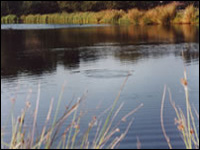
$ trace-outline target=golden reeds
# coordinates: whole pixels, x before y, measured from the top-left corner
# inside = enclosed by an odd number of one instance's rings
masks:
[[[38,137],[36,134],[37,114],[38,114],[41,91],[40,83],[38,86],[38,92],[37,96],[36,105],[33,117],[33,125],[29,130],[24,125],[26,121],[26,116],[27,112],[30,108],[30,102],[26,101],[26,106],[24,110],[20,116],[17,120],[14,118],[13,113],[11,114],[12,122],[12,129],[11,134],[12,134],[10,142],[6,143],[3,139],[4,135],[2,129],[1,140],[1,148],[22,149],[39,149],[44,148],[48,149],[52,148],[65,149],[69,149],[81,148],[86,149],[91,148],[95,149],[110,148],[114,148],[123,140],[132,124],[133,120],[129,122],[127,127],[124,132],[119,129],[117,125],[112,128],[114,120],[124,105],[122,103],[115,113],[114,111],[122,91],[128,79],[129,74],[123,83],[119,92],[115,100],[110,108],[101,115],[106,115],[108,111],[107,117],[103,124],[101,124],[104,120],[100,120],[100,116],[94,116],[90,122],[86,131],[81,138],[77,136],[81,132],[80,129],[81,124],[80,123],[83,114],[81,111],[78,115],[78,108],[80,107],[80,103],[86,98],[87,92],[80,98],[79,98],[75,104],[67,108],[63,115],[58,119],[58,110],[60,110],[62,96],[64,92],[65,84],[63,85],[58,101],[55,114],[53,120],[52,124],[48,127],[51,119],[53,107],[53,98],[52,98],[46,118],[41,133]],[[125,118],[129,117],[139,109],[143,106],[142,104],[119,120],[118,126],[124,117]],[[96,125],[98,126],[94,140],[89,139],[90,132]],[[72,119],[60,136],[61,127],[63,127],[64,122],[66,122],[73,113]],[[120,136],[115,138],[113,141],[110,141],[111,138],[115,136],[115,134],[121,132]],[[31,97],[28,94],[27,100]],[[15,100],[13,104],[14,106]]]
[[[176,126],[177,124],[177,128],[180,132],[185,145],[185,148],[188,149],[198,149],[199,147],[199,136],[198,131],[196,127],[195,119],[192,111],[189,99],[189,95],[188,84],[187,75],[185,65],[184,68],[184,78],[181,79],[181,84],[183,85],[185,94],[186,106],[186,116],[183,112],[181,108],[177,107],[175,103],[172,99],[172,96],[170,91],[168,88],[169,98],[170,102],[176,113],[175,124]],[[168,144],[170,149],[172,148],[169,138],[166,133],[164,127],[163,117],[164,101],[166,93],[166,87],[165,85],[163,95],[163,99],[161,105],[161,124],[163,132],[163,133]],[[183,55],[184,55],[183,51],[182,54]],[[197,113],[196,111],[195,109],[195,113]],[[198,120],[198,115],[197,118]]]
[[[177,10],[177,6],[180,4],[176,2],[172,2],[172,3],[166,5],[158,6],[154,8],[147,10],[138,10],[137,8],[131,9],[126,12],[122,10],[105,10],[97,12],[78,12],[70,13],[62,12],[64,13],[46,14],[35,14],[23,15],[20,17],[18,17],[14,15],[10,15],[1,17],[1,23],[4,24],[14,23],[37,24],[96,24],[101,23],[106,24],[104,23],[115,24],[131,24],[138,25],[159,24],[163,24],[188,23],[199,23],[199,9],[194,7],[193,5],[190,5],[183,10]]]

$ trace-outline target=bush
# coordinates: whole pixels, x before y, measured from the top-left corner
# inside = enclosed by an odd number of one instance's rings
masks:
[[[170,22],[174,19],[176,12],[176,8],[178,4],[174,2],[174,3],[169,4],[164,6],[159,6],[150,10],[148,10],[145,14],[145,16],[143,21],[144,23],[148,22],[146,23],[161,24],[167,24],[172,23]]]
[[[190,5],[187,7],[186,8],[184,11],[183,16],[182,23],[186,23],[190,24],[195,22],[197,18],[197,17],[199,14],[196,10],[194,6],[192,5]]]
[[[107,10],[106,12],[105,10],[105,15],[104,16],[100,22],[103,23],[113,23],[114,24],[119,23],[119,19],[124,15],[125,15],[125,12],[121,10],[120,11],[116,10]]]
[[[131,23],[136,25],[140,24],[140,20],[144,14],[143,11],[139,11],[138,9],[132,9],[128,11],[127,15],[130,22]]]
[[[66,13],[66,12],[50,14],[35,14],[23,15],[19,18],[15,15],[10,15],[2,17],[1,18],[1,23],[28,23],[30,24],[39,23],[46,24],[44,23],[53,24],[96,24],[100,23],[119,24],[124,24],[145,25],[158,24],[162,24],[191,23],[199,23],[199,9],[196,8],[192,5],[190,5],[183,10],[177,10],[177,5],[178,7],[179,3],[174,2],[169,4],[161,6],[158,6],[154,8],[147,10],[145,10],[131,9],[126,12],[122,10],[112,10],[114,9],[95,12],[80,12]]]
[[[1,23],[4,24],[11,24],[18,23],[19,22],[19,18],[15,15],[6,15],[8,16],[1,17]]]

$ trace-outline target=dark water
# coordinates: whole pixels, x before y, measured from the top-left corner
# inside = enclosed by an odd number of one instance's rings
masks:
[[[11,106],[11,98],[17,96],[15,111],[17,116],[24,106],[28,91],[32,90],[32,95],[30,99],[33,111],[36,99],[38,82],[41,81],[41,99],[38,120],[38,126],[39,128],[46,118],[51,98],[55,97],[55,104],[64,81],[67,83],[60,112],[64,111],[65,107],[71,100],[81,96],[88,89],[87,98],[83,105],[83,109],[88,111],[81,121],[81,128],[85,131],[92,117],[99,114],[111,105],[115,98],[125,78],[130,71],[132,74],[129,78],[120,98],[118,105],[124,101],[124,106],[119,114],[118,119],[142,103],[144,107],[134,114],[134,122],[129,131],[126,137],[118,148],[136,148],[137,136],[140,140],[141,144],[141,148],[168,148],[161,129],[160,122],[160,110],[162,94],[165,83],[171,90],[174,101],[184,110],[185,104],[183,88],[180,83],[180,80],[183,76],[183,61],[187,69],[191,102],[199,112],[199,27],[195,26],[185,25],[167,27],[157,26],[140,27],[126,26],[83,26],[70,26],[70,28],[65,28],[54,25],[44,30],[45,26],[41,26],[36,29],[33,25],[25,26],[13,26],[2,26],[2,28],[8,30],[1,30],[1,127],[3,127],[7,119]],[[175,114],[168,100],[165,105],[164,114],[164,120],[167,133],[170,138],[174,148],[184,148],[181,138],[174,123]],[[119,127],[122,132],[126,129],[128,123],[122,123]],[[5,128],[10,129],[11,125],[7,124]],[[184,59],[180,54],[184,50]]]

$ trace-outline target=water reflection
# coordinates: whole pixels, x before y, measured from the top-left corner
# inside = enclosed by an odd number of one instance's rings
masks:
[[[199,66],[199,27],[195,26],[183,26],[173,26],[169,27],[155,26],[142,27],[124,26],[81,28],[62,29],[50,30],[11,30],[1,31],[1,76],[2,82],[1,86],[2,122],[6,119],[11,107],[9,99],[14,96],[19,79],[20,87],[16,109],[16,115],[21,112],[21,107],[24,106],[27,95],[27,91],[29,88],[33,89],[33,94],[30,100],[33,108],[37,97],[37,90],[38,80],[41,81],[41,101],[40,109],[38,113],[38,126],[40,129],[48,111],[49,102],[52,98],[59,99],[60,88],[65,80],[67,80],[67,88],[63,95],[63,100],[61,112],[66,110],[65,105],[72,99],[83,94],[85,90],[89,91],[85,108],[88,112],[81,123],[81,126],[86,129],[94,114],[100,114],[112,104],[126,75],[131,73],[128,81],[121,96],[121,100],[125,102],[123,110],[118,114],[124,116],[140,103],[144,103],[145,108],[137,112],[135,122],[128,133],[126,139],[119,145],[123,148],[130,148],[135,146],[137,136],[141,139],[143,148],[167,148],[167,144],[162,133],[160,125],[160,110],[163,87],[166,83],[171,90],[174,100],[181,108],[185,108],[184,94],[184,90],[181,85],[179,79],[183,77],[183,72],[182,49],[184,52],[184,59],[187,64],[186,68],[188,72],[188,81],[190,81],[190,98],[199,111],[199,74],[198,70]],[[173,142],[174,148],[183,148],[180,137],[174,124],[174,119],[175,113],[169,102],[166,101],[165,114],[165,120],[166,130]],[[95,113],[91,112],[97,106],[99,102],[102,104],[99,110]],[[121,124],[120,129],[126,129],[127,125]],[[116,118],[117,123],[119,118]]]
[[[191,62],[195,62],[199,60],[199,45],[195,43],[182,43],[180,44],[175,44],[177,45],[172,44],[168,44],[156,45],[155,44],[146,46],[142,45],[137,45],[126,47],[121,47],[120,50],[115,53],[115,57],[119,59],[120,61],[125,62],[129,61],[130,62],[134,63],[141,59],[143,59],[151,57],[155,59],[156,58],[165,57],[173,53],[177,57],[182,57],[182,50],[183,52],[183,57],[185,61],[186,64],[190,64]]]
[[[78,69],[81,62],[95,61],[112,54],[118,60],[135,62],[142,58],[147,58],[152,55],[155,57],[160,57],[168,53],[177,48],[169,47],[175,43],[191,43],[178,48],[178,51],[173,51],[177,57],[181,55],[180,49],[184,50],[184,56],[187,63],[198,60],[199,58],[199,46],[192,43],[199,43],[199,26],[182,25],[180,26],[168,26],[170,27],[158,26],[137,27],[129,26],[112,26],[88,28],[57,29],[55,30],[1,30],[1,77],[14,77],[21,73],[40,75],[44,73],[50,73],[56,70],[57,64],[62,64],[67,69]]]
[[[183,49],[183,53],[176,53],[176,55],[181,56],[182,56],[185,63],[188,64],[192,63],[193,62],[199,61],[199,45],[198,45],[187,43],[185,47],[185,49]]]
[[[68,50],[63,52],[63,55],[61,52],[61,57],[59,59],[60,62],[63,63],[64,66],[69,69],[75,69],[79,68],[80,58],[80,52],[77,50],[75,50],[71,49],[73,50]]]

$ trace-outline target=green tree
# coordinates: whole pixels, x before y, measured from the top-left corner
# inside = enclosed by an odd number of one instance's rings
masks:
[[[67,12],[88,11],[99,11],[107,9],[116,9],[120,10],[121,9],[125,10],[133,8],[143,9],[147,9],[158,6],[159,5],[163,5],[168,3],[172,1],[1,1],[1,16],[7,15],[10,14],[20,15],[25,14],[43,14],[59,12]],[[180,9],[185,7],[190,4],[194,4],[197,7],[199,7],[199,1],[180,1],[181,5]]]
[[[21,6],[23,2],[24,1],[8,1],[9,13],[12,14],[20,15],[21,11]]]
[[[106,9],[105,1],[83,1],[82,5],[81,6],[81,10],[84,11],[98,11]]]
[[[1,1],[1,16],[3,16],[9,14],[9,9],[7,1]]]
[[[33,2],[34,1],[23,1],[23,2],[22,6],[23,14],[27,14],[31,13],[31,9]]]
[[[57,2],[55,1],[23,1],[22,10],[23,10],[23,14],[39,14],[52,13],[59,12],[59,8]]]
[[[57,1],[59,7],[61,11],[70,12],[82,11],[81,10],[81,6],[83,2],[84,1]]]

